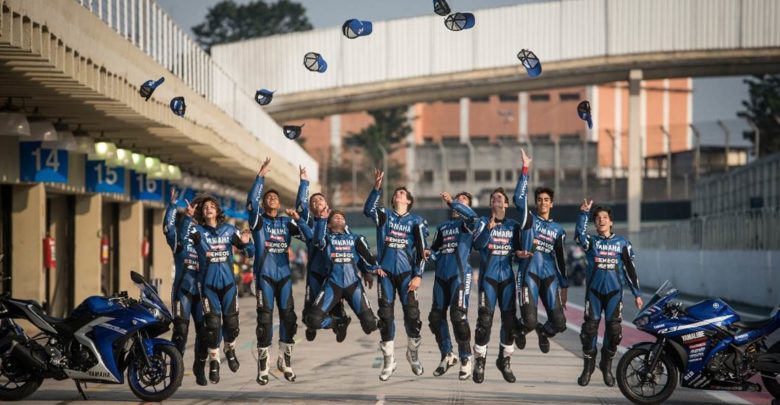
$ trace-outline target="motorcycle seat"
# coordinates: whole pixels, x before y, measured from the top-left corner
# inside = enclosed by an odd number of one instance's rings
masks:
[[[774,318],[768,318],[755,321],[738,321],[731,324],[731,326],[744,330],[750,330],[759,329],[766,326],[770,324],[774,321]]]
[[[66,336],[72,336],[74,331],[85,324],[88,320],[77,318],[67,317],[69,318],[61,318],[50,316],[45,312],[40,304],[35,300],[17,300],[15,301],[23,302],[27,304],[31,304],[33,312],[47,323],[51,325],[60,333]]]

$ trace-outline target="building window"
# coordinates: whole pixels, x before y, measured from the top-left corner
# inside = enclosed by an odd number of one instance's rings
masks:
[[[441,102],[446,103],[456,103],[456,104],[460,102],[460,98],[449,98],[451,99],[447,99],[441,100]]]
[[[531,94],[530,97],[530,101],[535,102],[545,102],[550,101],[550,97],[548,93],[538,93],[536,94]]]
[[[580,94],[578,93],[560,93],[559,95],[560,101],[579,101],[580,99]]]
[[[499,135],[495,138],[499,141],[505,143],[512,143],[517,142],[518,137],[516,136],[518,135],[513,135],[509,134],[511,135]]]
[[[427,171],[423,171],[422,176],[421,182],[426,183],[433,183],[434,179],[434,174],[432,170],[425,170]]]
[[[460,139],[459,136],[455,135],[444,135],[442,138],[442,143],[446,145],[455,145],[460,143]]]
[[[513,181],[513,171],[511,170],[505,170],[504,175],[503,181],[505,182],[509,182]]]
[[[531,134],[530,137],[532,141],[532,142],[541,141],[547,141],[551,140],[551,134],[549,133],[541,133],[537,134]]]
[[[500,94],[498,99],[502,102],[517,102],[518,100],[518,95],[516,94],[508,94],[504,93],[506,94]]]
[[[488,135],[474,135],[470,136],[470,141],[474,144],[488,144],[490,143],[490,139]]]
[[[426,144],[433,144],[434,142],[434,138],[431,136],[427,136],[423,138],[423,143]]]
[[[495,170],[496,182],[501,182],[501,170]]]
[[[580,134],[575,132],[576,133],[563,133],[559,135],[559,139],[562,141],[579,141],[580,139]]]
[[[474,174],[475,178],[475,181],[480,182],[490,182],[491,180],[491,174],[492,174],[491,170],[475,170]]]
[[[470,97],[471,102],[489,102],[489,96],[472,96],[474,97]]]
[[[449,181],[452,182],[465,182],[467,177],[466,175],[466,171],[464,170],[452,170],[450,171],[449,172]]]

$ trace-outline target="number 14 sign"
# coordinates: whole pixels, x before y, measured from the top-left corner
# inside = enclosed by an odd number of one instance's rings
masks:
[[[68,152],[65,150],[59,150],[55,147],[50,147],[44,146],[42,142],[36,141],[31,142],[19,142],[19,149],[20,177],[22,181],[31,182],[43,182],[68,183]]]

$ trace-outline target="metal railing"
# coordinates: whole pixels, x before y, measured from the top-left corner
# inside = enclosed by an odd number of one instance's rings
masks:
[[[707,250],[775,250],[780,249],[780,216],[780,211],[772,209],[763,209],[723,214],[706,217],[696,217],[684,222],[680,222],[649,228],[644,228],[639,234],[630,236],[637,248],[682,250],[696,249]]]
[[[74,0],[94,14],[118,34],[126,39],[174,75],[178,77],[189,87],[235,120],[276,153],[308,168],[311,176],[317,178],[317,163],[298,144],[291,142],[275,142],[262,138],[269,136],[269,131],[273,130],[281,137],[281,129],[255,102],[253,96],[248,94],[187,34],[182,30],[154,0]]]

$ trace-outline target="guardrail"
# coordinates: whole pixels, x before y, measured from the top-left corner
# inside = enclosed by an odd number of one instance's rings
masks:
[[[111,28],[188,85],[192,89],[239,123],[259,139],[271,150],[309,168],[310,177],[318,178],[318,164],[298,144],[291,142],[276,142],[266,140],[270,134],[281,137],[281,128],[255,103],[253,95],[248,94],[187,34],[176,24],[154,0],[74,0],[94,14]],[[139,84],[149,78],[138,78]]]

